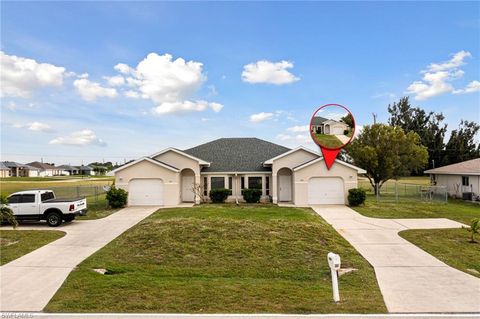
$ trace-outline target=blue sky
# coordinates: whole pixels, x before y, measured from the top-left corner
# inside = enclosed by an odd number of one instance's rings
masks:
[[[302,144],[315,149],[305,128],[317,107],[331,102],[348,106],[359,125],[372,124],[372,113],[378,114],[378,121],[387,121],[387,105],[405,95],[409,95],[413,103],[430,111],[443,112],[451,130],[463,119],[480,121],[479,91],[480,87],[480,4],[476,2],[406,2],[342,2],[264,3],[90,2],[2,2],[1,22],[2,80],[1,117],[2,127],[1,146],[2,160],[30,161],[43,159],[58,164],[110,160],[118,162],[153,153],[166,147],[187,148],[219,137],[254,136],[292,147]]]

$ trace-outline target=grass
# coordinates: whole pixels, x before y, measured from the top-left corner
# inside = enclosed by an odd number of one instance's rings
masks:
[[[365,216],[377,218],[448,218],[466,224],[470,224],[471,219],[480,217],[480,205],[459,200],[449,199],[448,203],[427,202],[415,201],[384,202],[381,201],[377,202],[373,196],[368,196],[364,206],[352,207],[355,210]]]
[[[106,178],[104,179],[95,180],[83,179],[79,179],[75,181],[55,180],[48,180],[32,181],[24,180],[20,181],[16,180],[0,181],[0,193],[3,195],[9,195],[15,192],[34,189],[61,189],[65,190],[70,189],[74,192],[74,188],[78,186],[101,186],[111,184],[112,180]]]
[[[338,138],[333,135],[321,134],[315,134],[315,140],[321,145],[328,148],[337,148],[341,147],[345,144],[338,139]]]
[[[50,312],[217,313],[382,313],[386,311],[372,268],[337,232],[310,209],[282,208],[271,205],[203,205],[192,208],[161,209],[129,230],[83,262],[73,271],[44,310]],[[353,267],[358,269],[339,278],[342,301],[338,305],[332,302],[330,274],[325,255],[331,251],[340,253],[343,267]],[[108,270],[106,275],[93,272],[93,268],[104,268]]]
[[[17,230],[2,230],[0,232],[0,265],[3,265],[28,253],[64,236],[65,232],[57,231]]]
[[[480,264],[479,260],[480,252],[480,243],[469,243],[469,233],[464,229],[432,229],[430,230],[408,230],[400,232],[400,236],[411,242],[450,266],[480,278]]]
[[[108,207],[108,203],[104,194],[96,196],[98,197],[92,196],[87,197],[87,205],[88,211],[86,216],[79,216],[75,219],[82,220],[89,220],[103,218],[108,216],[114,213],[120,209],[115,209]]]

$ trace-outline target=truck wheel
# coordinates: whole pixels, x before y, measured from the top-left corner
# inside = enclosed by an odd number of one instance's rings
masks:
[[[66,216],[64,219],[65,222],[72,222],[75,218],[75,216],[73,215],[69,216]]]
[[[53,212],[51,213],[49,213],[46,218],[47,224],[51,227],[57,227],[61,225],[62,221],[62,217],[59,213]]]

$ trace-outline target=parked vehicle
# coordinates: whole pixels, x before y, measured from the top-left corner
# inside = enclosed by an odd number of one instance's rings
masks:
[[[77,215],[86,215],[87,211],[87,205],[86,198],[70,199],[56,199],[54,192],[50,190],[33,190],[31,191],[26,191],[13,193],[8,198],[8,205],[12,210],[17,220],[46,220],[48,225],[52,227],[56,227],[62,224],[63,221],[70,222],[74,220]]]

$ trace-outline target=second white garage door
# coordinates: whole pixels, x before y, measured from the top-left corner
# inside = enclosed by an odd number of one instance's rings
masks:
[[[345,204],[344,189],[344,184],[342,178],[332,177],[314,177],[309,180],[308,185],[308,200],[309,204]]]
[[[163,205],[163,181],[160,179],[133,179],[129,182],[128,193],[128,204],[131,206],[152,206]]]
[[[331,126],[331,132],[329,133],[333,134],[338,135],[343,135],[344,133],[344,127],[340,125],[336,125],[338,126]]]

